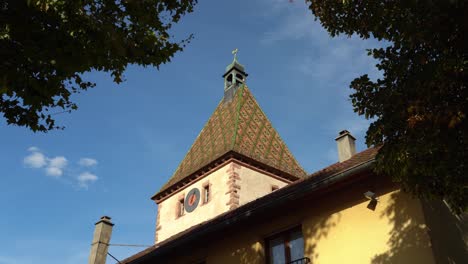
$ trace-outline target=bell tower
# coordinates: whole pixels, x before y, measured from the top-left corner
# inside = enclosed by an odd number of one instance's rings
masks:
[[[232,97],[236,92],[238,88],[245,84],[246,78],[249,75],[245,71],[244,66],[237,61],[237,57],[238,49],[236,49],[231,52],[234,56],[232,63],[226,67],[226,71],[222,77],[224,78],[224,102],[230,102],[232,99]]]
[[[155,243],[159,243],[179,233],[241,206],[306,176],[306,173],[295,159],[260,107],[253,95],[245,83],[247,75],[243,66],[237,60],[237,49],[232,52],[234,56],[233,61],[227,67],[223,77],[225,81],[223,97],[210,118],[171,177],[152,198],[158,204],[158,211],[156,224]]]

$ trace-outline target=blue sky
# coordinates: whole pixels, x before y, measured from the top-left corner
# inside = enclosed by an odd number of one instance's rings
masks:
[[[352,79],[366,73],[375,78],[379,74],[374,66],[376,62],[367,56],[366,49],[379,46],[378,41],[344,37],[330,38],[302,1],[274,0],[200,1],[193,13],[185,17],[173,30],[175,37],[181,39],[193,32],[194,40],[167,65],[159,69],[130,66],[125,73],[126,82],[115,85],[106,73],[90,72],[84,77],[97,83],[95,89],[73,96],[80,108],[70,114],[56,115],[57,121],[67,129],[42,134],[11,126],[0,119],[0,264],[50,263],[75,264],[87,262],[94,225],[101,215],[110,215],[115,223],[112,243],[140,244],[152,245],[157,208],[150,198],[172,174],[222,97],[224,68],[232,61],[231,50],[239,48],[238,58],[249,74],[247,84],[262,108],[302,166],[310,173],[338,161],[334,139],[340,130],[348,129],[356,136],[358,151],[365,149],[364,136],[369,122],[353,113],[348,96],[351,91],[348,87]],[[110,252],[120,260],[142,249],[111,247]],[[109,258],[108,263],[116,263]]]

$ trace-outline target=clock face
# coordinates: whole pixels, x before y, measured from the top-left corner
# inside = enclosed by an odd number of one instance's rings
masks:
[[[200,191],[196,188],[191,189],[186,196],[184,204],[185,210],[189,213],[195,210],[200,200]]]

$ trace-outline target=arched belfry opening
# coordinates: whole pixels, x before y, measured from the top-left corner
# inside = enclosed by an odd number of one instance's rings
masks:
[[[232,87],[233,85],[236,86],[246,83],[245,82],[245,77],[248,75],[244,72],[240,72],[238,69],[234,68],[232,69],[224,75],[225,81],[225,85],[224,89],[225,91]]]
[[[231,101],[233,95],[234,95],[238,88],[245,84],[246,78],[249,75],[245,71],[244,66],[237,61],[237,54],[238,50],[236,49],[232,52],[234,56],[233,62],[226,67],[226,71],[223,76],[224,80],[224,101],[227,102]]]

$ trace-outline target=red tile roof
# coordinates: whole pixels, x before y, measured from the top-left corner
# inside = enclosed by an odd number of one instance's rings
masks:
[[[342,162],[338,162],[334,164],[328,166],[324,168],[309,175],[308,177],[313,177],[325,175],[330,175],[347,169],[372,159],[376,156],[380,147],[372,147],[354,155],[349,159]]]

